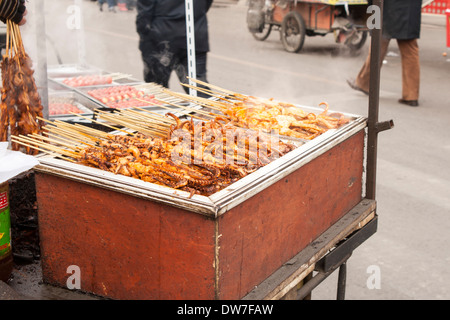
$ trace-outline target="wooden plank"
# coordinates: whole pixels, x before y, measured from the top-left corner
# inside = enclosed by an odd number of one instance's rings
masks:
[[[276,300],[280,299],[301,282],[308,274],[314,270],[315,264],[319,260],[340,241],[353,232],[361,228],[369,222],[375,217],[376,203],[374,200],[364,199],[362,201],[302,251],[280,268],[243,298],[245,300]]]

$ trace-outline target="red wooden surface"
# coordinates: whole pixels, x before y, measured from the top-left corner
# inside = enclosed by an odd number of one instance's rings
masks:
[[[70,275],[66,269],[73,264],[81,269],[81,290],[116,299],[238,299],[242,297],[315,239],[361,200],[363,167],[364,131],[356,134],[261,192],[220,216],[217,220],[195,213],[124,194],[43,173],[36,172],[36,180],[43,275],[45,282],[64,287]],[[217,236],[219,244],[216,257],[216,242]]]
[[[219,224],[219,234],[221,234],[219,245],[219,299],[237,299],[241,298],[309,244],[352,208],[359,203],[362,198],[363,152],[364,133],[360,132],[291,174],[220,217]]]
[[[39,222],[43,276],[45,282],[65,287],[69,275],[67,268],[73,264],[81,269],[81,290],[103,296],[119,299],[214,299],[214,267],[212,262],[214,258],[214,222],[201,215],[104,189],[45,174],[36,173],[36,180],[39,211]]]

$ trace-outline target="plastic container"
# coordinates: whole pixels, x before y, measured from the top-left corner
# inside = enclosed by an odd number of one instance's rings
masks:
[[[10,278],[13,268],[13,259],[11,245],[11,224],[10,219],[9,196],[9,186],[7,182],[0,184],[0,280],[6,282]]]

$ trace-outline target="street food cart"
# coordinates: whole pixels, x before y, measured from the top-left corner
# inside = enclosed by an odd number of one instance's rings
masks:
[[[304,42],[306,36],[324,36],[333,32],[337,43],[343,43],[352,50],[358,50],[363,46],[367,38],[367,28],[365,23],[367,19],[367,1],[357,0],[349,1],[327,0],[284,0],[280,1],[264,0],[254,0],[250,2],[247,17],[247,23],[249,30],[255,39],[261,41],[265,41],[274,28],[280,30],[280,35],[281,41],[286,51],[291,52],[298,52],[302,49]]]
[[[339,269],[338,299],[343,299],[345,295],[346,262],[357,247],[376,232],[377,224],[375,190],[377,134],[393,126],[392,122],[378,122],[379,73],[372,72],[368,117],[344,114],[349,122],[337,129],[331,130],[306,143],[299,143],[297,148],[219,191],[208,196],[194,194],[68,161],[54,155],[38,155],[40,163],[35,169],[43,282],[66,288],[74,266],[81,270],[80,290],[113,299],[216,299],[304,299],[310,297],[312,290],[331,273]],[[382,30],[374,30],[372,38],[372,70],[379,70],[379,45]],[[85,91],[71,88],[75,94],[92,100]],[[314,112],[320,112],[311,107],[296,106]]]

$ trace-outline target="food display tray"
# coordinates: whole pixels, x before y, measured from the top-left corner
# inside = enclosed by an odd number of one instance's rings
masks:
[[[49,117],[52,121],[56,119],[61,120],[70,119],[78,116],[76,116],[70,113],[62,114],[51,114],[51,103],[68,103],[73,105],[83,112],[78,114],[91,118],[94,113],[93,111],[97,106],[92,100],[88,99],[82,95],[76,92],[72,91],[59,91],[55,92],[49,92]]]

